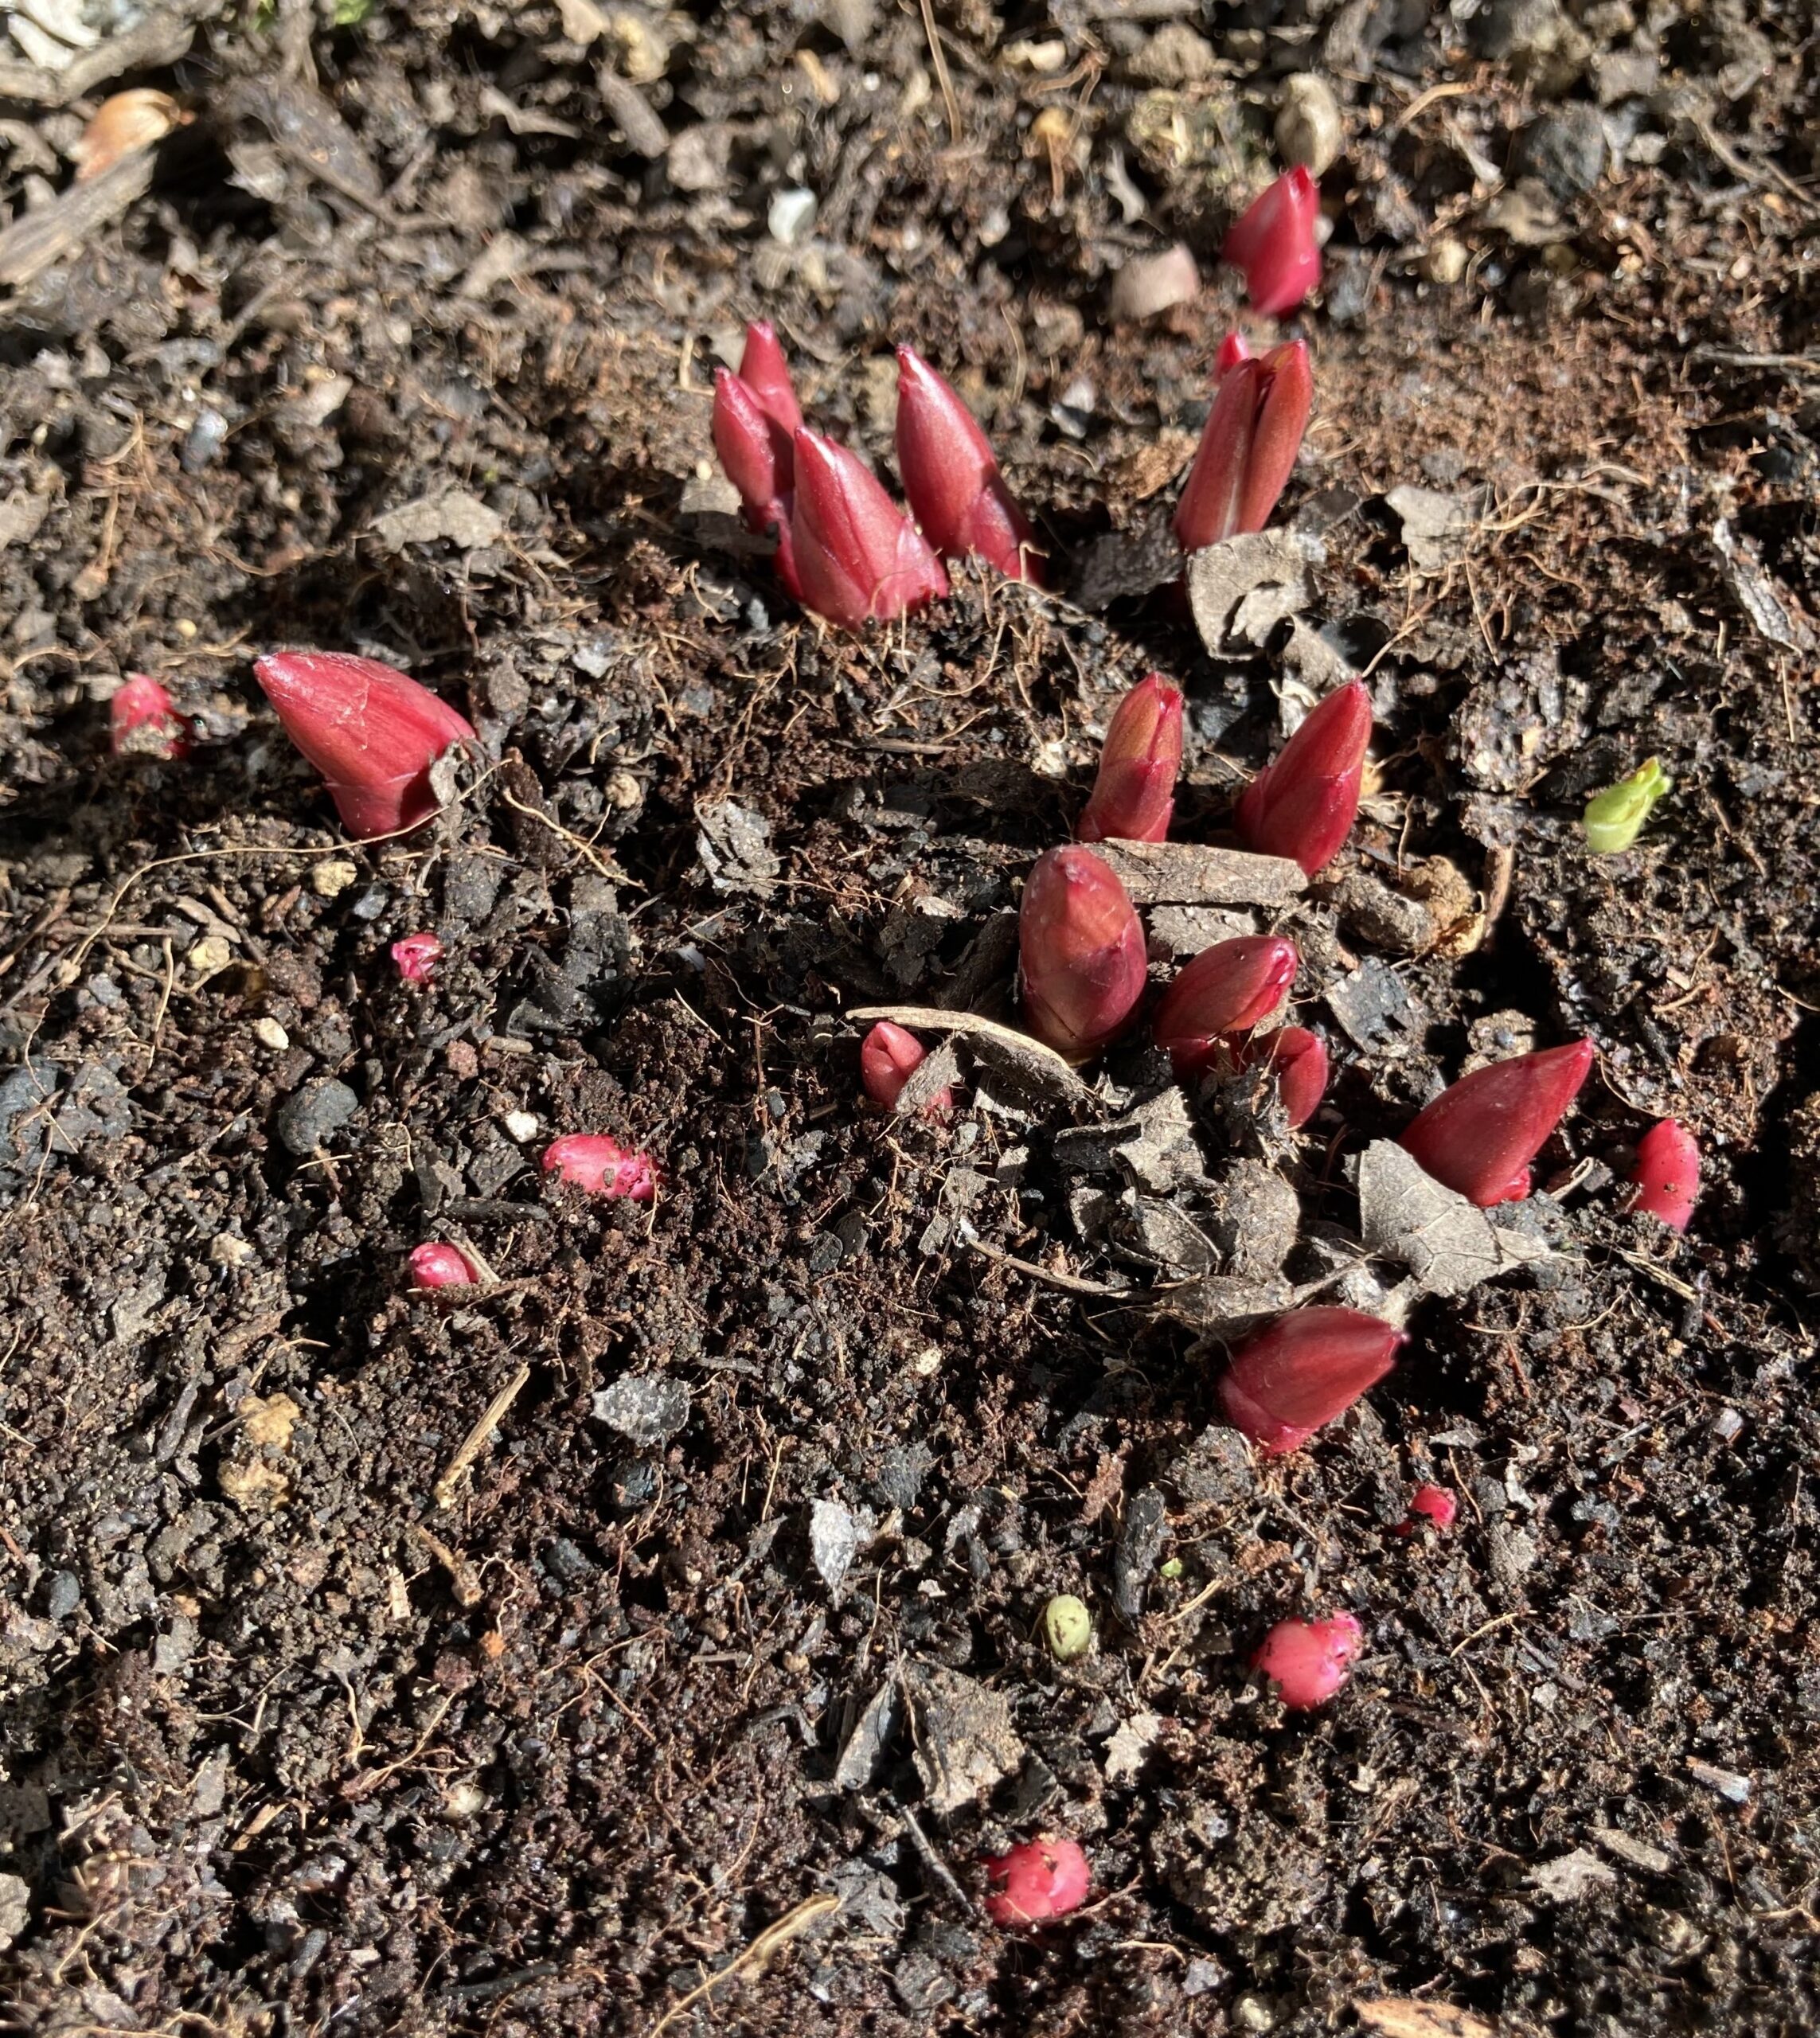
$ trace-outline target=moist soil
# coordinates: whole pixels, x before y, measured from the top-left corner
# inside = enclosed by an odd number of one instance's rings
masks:
[[[1630,4],[196,9],[84,96],[32,64],[2,65],[10,290],[0,369],[0,1933],[10,2028],[35,2033],[1797,2032],[1814,2028],[1820,1898],[1814,1286],[1820,1279],[1814,617],[1819,610],[1814,22],[1810,14]],[[1015,910],[1023,871],[1067,834],[1118,694],[1148,669],[1189,697],[1177,838],[1217,844],[1234,795],[1313,697],[1364,671],[1378,739],[1350,843],[1307,892],[1249,919],[1300,946],[1295,1016],[1326,1038],[1334,1079],[1299,1138],[1248,1091],[1174,1089],[1139,1034],[1080,1089],[1049,1073],[1018,1087],[959,1042],[945,1119],[894,1116],[861,1101],[851,1010],[949,1007],[1013,1022]],[[1365,1280],[1357,1160],[1465,1065],[1588,1035],[1598,1068],[1510,1222],[1549,1251],[1493,1281],[1416,1298],[1392,1378],[1306,1450],[1256,1459],[1218,1418],[1232,1294],[1271,1281]],[[710,377],[742,322],[774,318],[809,409],[890,473],[891,346],[911,341],[957,382],[1056,552],[1048,593],[960,569],[953,599],[856,637],[803,618],[713,477]],[[1209,649],[1143,555],[1205,416],[1213,353],[1245,314],[1217,250],[1235,209],[1280,162],[1271,141],[1291,73],[1313,74],[1338,112],[1316,302],[1317,416],[1279,517],[1306,543],[1307,581],[1252,640]],[[252,682],[251,660],[281,644],[388,659],[463,706],[480,732],[439,818],[408,838],[353,844]],[[1248,1668],[1285,1614],[1351,1610],[1368,1647],[1349,1685],[1313,1714],[1287,1714]],[[1067,1833],[1092,1864],[1088,1902],[1036,1931],[1003,1930],[982,1911],[983,1858],[1038,1832]],[[1625,1208],[1629,1150],[1659,1118],[1698,1129],[1704,1181],[1685,1238]],[[595,1202],[540,1170],[550,1138],[603,1131],[650,1150],[662,1185],[654,1205]],[[169,90],[190,117],[80,186],[65,158],[119,84]],[[106,701],[128,672],[149,671],[192,724],[179,760],[109,753]],[[1578,816],[1590,793],[1658,756],[1675,782],[1634,848],[1594,857]],[[404,1259],[430,1237],[475,1255],[490,1278],[467,1290],[408,1289]],[[1151,916],[1158,981],[1232,903]],[[1135,264],[1179,242],[1197,295],[1146,303]],[[1091,1651],[1058,1663],[1041,1622],[1049,1597],[1092,1610]],[[1096,1127],[1174,1112],[1173,1160]],[[390,945],[437,932],[432,980],[400,981]],[[1423,1480],[1448,1486],[1459,1512],[1412,1527]]]

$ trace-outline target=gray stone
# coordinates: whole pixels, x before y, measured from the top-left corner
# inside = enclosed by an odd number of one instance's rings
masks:
[[[361,1107],[358,1096],[346,1084],[334,1078],[316,1078],[305,1083],[280,1107],[275,1122],[279,1138],[288,1151],[299,1158],[310,1158],[355,1115]]]
[[[592,1415],[641,1447],[650,1448],[667,1441],[687,1426],[692,1400],[685,1384],[662,1376],[624,1376],[593,1394]]]
[[[1564,202],[1594,189],[1607,167],[1607,143],[1603,118],[1595,107],[1574,103],[1540,118],[1525,131],[1518,145],[1515,164],[1520,174],[1536,176],[1556,199]]]

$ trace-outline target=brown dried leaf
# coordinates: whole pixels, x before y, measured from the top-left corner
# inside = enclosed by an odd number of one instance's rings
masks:
[[[166,93],[148,88],[135,88],[112,95],[103,101],[68,152],[77,166],[76,182],[85,182],[101,174],[126,157],[151,146],[176,127],[187,123],[193,118]]]

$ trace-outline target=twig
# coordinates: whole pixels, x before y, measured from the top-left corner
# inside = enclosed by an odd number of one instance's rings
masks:
[[[963,140],[964,131],[933,10],[932,0],[920,0],[922,19],[948,123],[951,143],[958,146]]]
[[[762,1931],[730,1962],[671,2005],[651,2028],[648,2038],[658,2038],[687,2009],[710,1995],[726,1981],[742,1973],[760,1967],[783,1946],[799,1937],[811,1926],[841,1909],[842,1899],[829,1892],[807,1899]]]
[[[440,1510],[451,1505],[455,1486],[474,1462],[529,1378],[529,1364],[521,1364],[512,1377],[494,1397],[453,1456],[449,1465],[432,1489],[432,1502]]]

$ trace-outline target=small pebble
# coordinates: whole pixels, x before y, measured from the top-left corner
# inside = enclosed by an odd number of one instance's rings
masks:
[[[358,867],[352,862],[338,859],[326,859],[314,866],[310,878],[310,888],[318,897],[332,900],[357,881],[360,875]]]
[[[263,1046],[275,1052],[287,1050],[290,1044],[289,1037],[285,1029],[275,1018],[263,1016],[254,1022],[252,1030],[255,1037]]]

